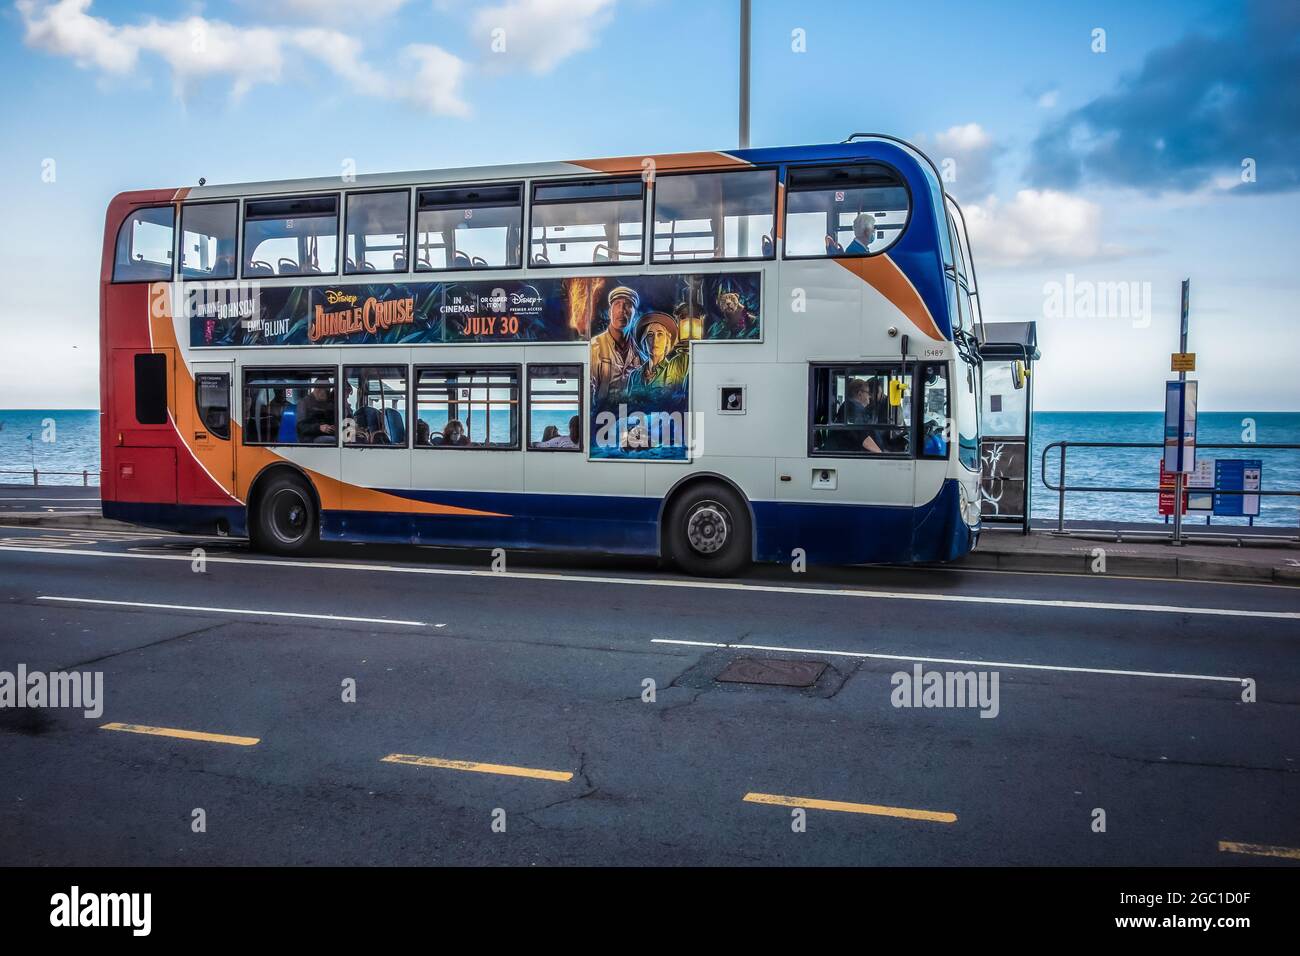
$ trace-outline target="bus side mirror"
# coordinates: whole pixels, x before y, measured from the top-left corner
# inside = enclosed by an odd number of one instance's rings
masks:
[[[1021,360],[1017,360],[1012,363],[1011,370],[1013,387],[1018,390],[1024,388],[1029,372],[1025,362]]]

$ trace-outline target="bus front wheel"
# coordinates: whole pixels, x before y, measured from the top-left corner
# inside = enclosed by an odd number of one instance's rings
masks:
[[[318,529],[318,516],[313,494],[304,481],[296,476],[285,474],[273,477],[259,496],[254,525],[253,543],[260,549],[283,555],[303,554],[315,543]]]
[[[682,570],[695,575],[720,577],[737,575],[749,565],[752,554],[752,529],[749,511],[743,499],[724,483],[708,482],[693,486],[673,500],[667,515],[666,541],[670,556]]]

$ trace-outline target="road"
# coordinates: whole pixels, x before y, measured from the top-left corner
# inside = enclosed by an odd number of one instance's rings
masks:
[[[1300,590],[1285,587],[927,569],[757,570],[739,581],[689,580],[645,562],[511,555],[496,573],[489,553],[346,545],[294,562],[251,553],[240,540],[7,527],[0,528],[0,671],[102,671],[104,712],[93,718],[71,709],[0,709],[0,864],[255,864],[974,865],[1300,865]],[[894,707],[892,674],[923,669],[998,674],[997,716],[969,707]],[[824,661],[826,669],[810,688],[716,681],[737,658]],[[1254,680],[1258,700],[1243,702],[1243,678]]]

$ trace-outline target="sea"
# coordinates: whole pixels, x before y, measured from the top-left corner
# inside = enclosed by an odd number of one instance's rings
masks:
[[[41,472],[41,484],[82,484],[81,470],[89,470],[91,484],[96,483],[99,464],[98,412],[94,410],[0,410],[0,484],[30,484],[33,466]],[[1043,449],[1055,441],[1162,442],[1163,412],[1038,412],[1034,414],[1032,469],[1032,502],[1034,519],[1056,519],[1058,495],[1041,484],[1040,465]],[[1100,449],[1072,448],[1067,456],[1067,485],[1096,485],[1155,488],[1158,482],[1160,449]],[[1199,444],[1220,443],[1300,444],[1300,412],[1201,412],[1197,422]],[[1132,522],[1159,522],[1156,494],[1068,493],[1066,503],[1066,519]],[[1262,463],[1262,487],[1267,490],[1300,490],[1300,450],[1201,450],[1199,457],[1259,459]],[[1300,527],[1300,499],[1262,497],[1257,525]],[[532,427],[539,434],[548,422],[566,434],[569,412],[551,412],[552,420],[535,414]],[[1212,527],[1245,525],[1247,519],[1213,516]],[[1048,476],[1055,482],[1059,458],[1054,450],[1048,461]],[[1203,525],[1205,516],[1194,513],[1186,520]],[[506,422],[498,418],[492,422],[494,431]]]

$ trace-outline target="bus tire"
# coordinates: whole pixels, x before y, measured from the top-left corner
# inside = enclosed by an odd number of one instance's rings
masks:
[[[729,485],[711,481],[690,486],[670,503],[666,516],[665,539],[670,557],[684,572],[700,576],[725,577],[738,575],[750,564],[752,556],[752,522],[746,502]]]
[[[319,519],[313,493],[305,481],[296,475],[284,473],[271,477],[259,495],[251,539],[257,549],[281,555],[299,555],[309,552],[317,542]]]

